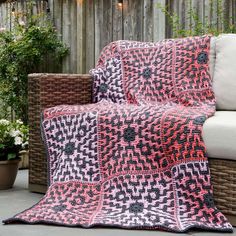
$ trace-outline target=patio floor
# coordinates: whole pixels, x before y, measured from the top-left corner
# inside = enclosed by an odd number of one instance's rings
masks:
[[[192,231],[185,234],[179,234],[164,232],[155,231],[135,230],[112,229],[110,228],[94,228],[90,229],[74,228],[52,226],[38,225],[23,225],[19,224],[15,225],[4,225],[0,224],[0,236],[38,236],[46,236],[44,235],[53,236],[65,236],[63,235],[76,236],[82,235],[91,236],[100,236],[98,235],[106,236],[110,235],[115,236],[121,235],[126,236],[150,236],[154,235],[163,236],[186,235],[205,236],[212,236],[229,235],[236,236],[236,228],[233,234],[198,231]],[[4,191],[0,191],[0,222],[4,219],[8,218],[21,211],[31,206],[37,202],[43,195],[29,192],[27,188],[28,172],[27,170],[22,170],[18,172],[17,179],[13,189]]]

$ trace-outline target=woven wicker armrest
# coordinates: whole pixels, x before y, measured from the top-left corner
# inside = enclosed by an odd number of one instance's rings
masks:
[[[91,102],[92,79],[90,75],[68,74],[29,74],[29,95],[29,127],[30,131],[29,144],[29,190],[37,192],[43,192],[46,190],[47,180],[47,163],[45,151],[41,138],[40,127],[40,113],[46,108],[63,104],[86,104]]]

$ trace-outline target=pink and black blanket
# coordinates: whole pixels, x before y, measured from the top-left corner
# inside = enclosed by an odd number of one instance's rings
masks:
[[[119,41],[109,44],[102,52],[97,65],[91,72],[94,79],[94,104],[79,106],[70,106],[66,105],[54,107],[44,111],[42,119],[42,131],[48,155],[48,164],[49,188],[45,196],[34,206],[4,221],[8,223],[23,222],[33,224],[38,223],[85,227],[100,226],[110,226],[126,228],[162,229],[179,232],[183,232],[191,228],[198,228],[223,231],[232,231],[232,227],[223,214],[216,209],[214,203],[206,150],[201,134],[204,121],[215,113],[215,103],[208,63],[209,59],[210,36],[171,40],[166,40],[156,43],[150,43],[127,41]]]

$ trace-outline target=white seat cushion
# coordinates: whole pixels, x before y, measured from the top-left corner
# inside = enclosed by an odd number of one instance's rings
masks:
[[[227,159],[236,160],[236,111],[217,111],[214,116],[206,120],[206,121],[203,126],[203,139],[206,145],[206,147],[209,158],[214,158]]]

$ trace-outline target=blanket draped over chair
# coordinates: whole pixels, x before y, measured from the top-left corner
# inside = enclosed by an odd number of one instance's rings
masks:
[[[223,214],[216,209],[214,202],[207,157],[204,143],[201,134],[204,121],[215,113],[215,100],[212,88],[212,82],[209,72],[209,64],[210,36],[165,40],[155,43],[151,43],[128,41],[119,41],[111,43],[103,49],[95,69],[90,71],[94,79],[93,98],[95,103],[81,106],[64,105],[46,109],[42,116],[42,131],[48,155],[48,166],[49,188],[45,196],[34,206],[3,222],[7,223],[23,222],[32,224],[37,223],[87,227],[98,226],[109,226],[129,228],[161,229],[182,232],[194,227],[199,228],[223,231],[232,231],[232,227]]]

